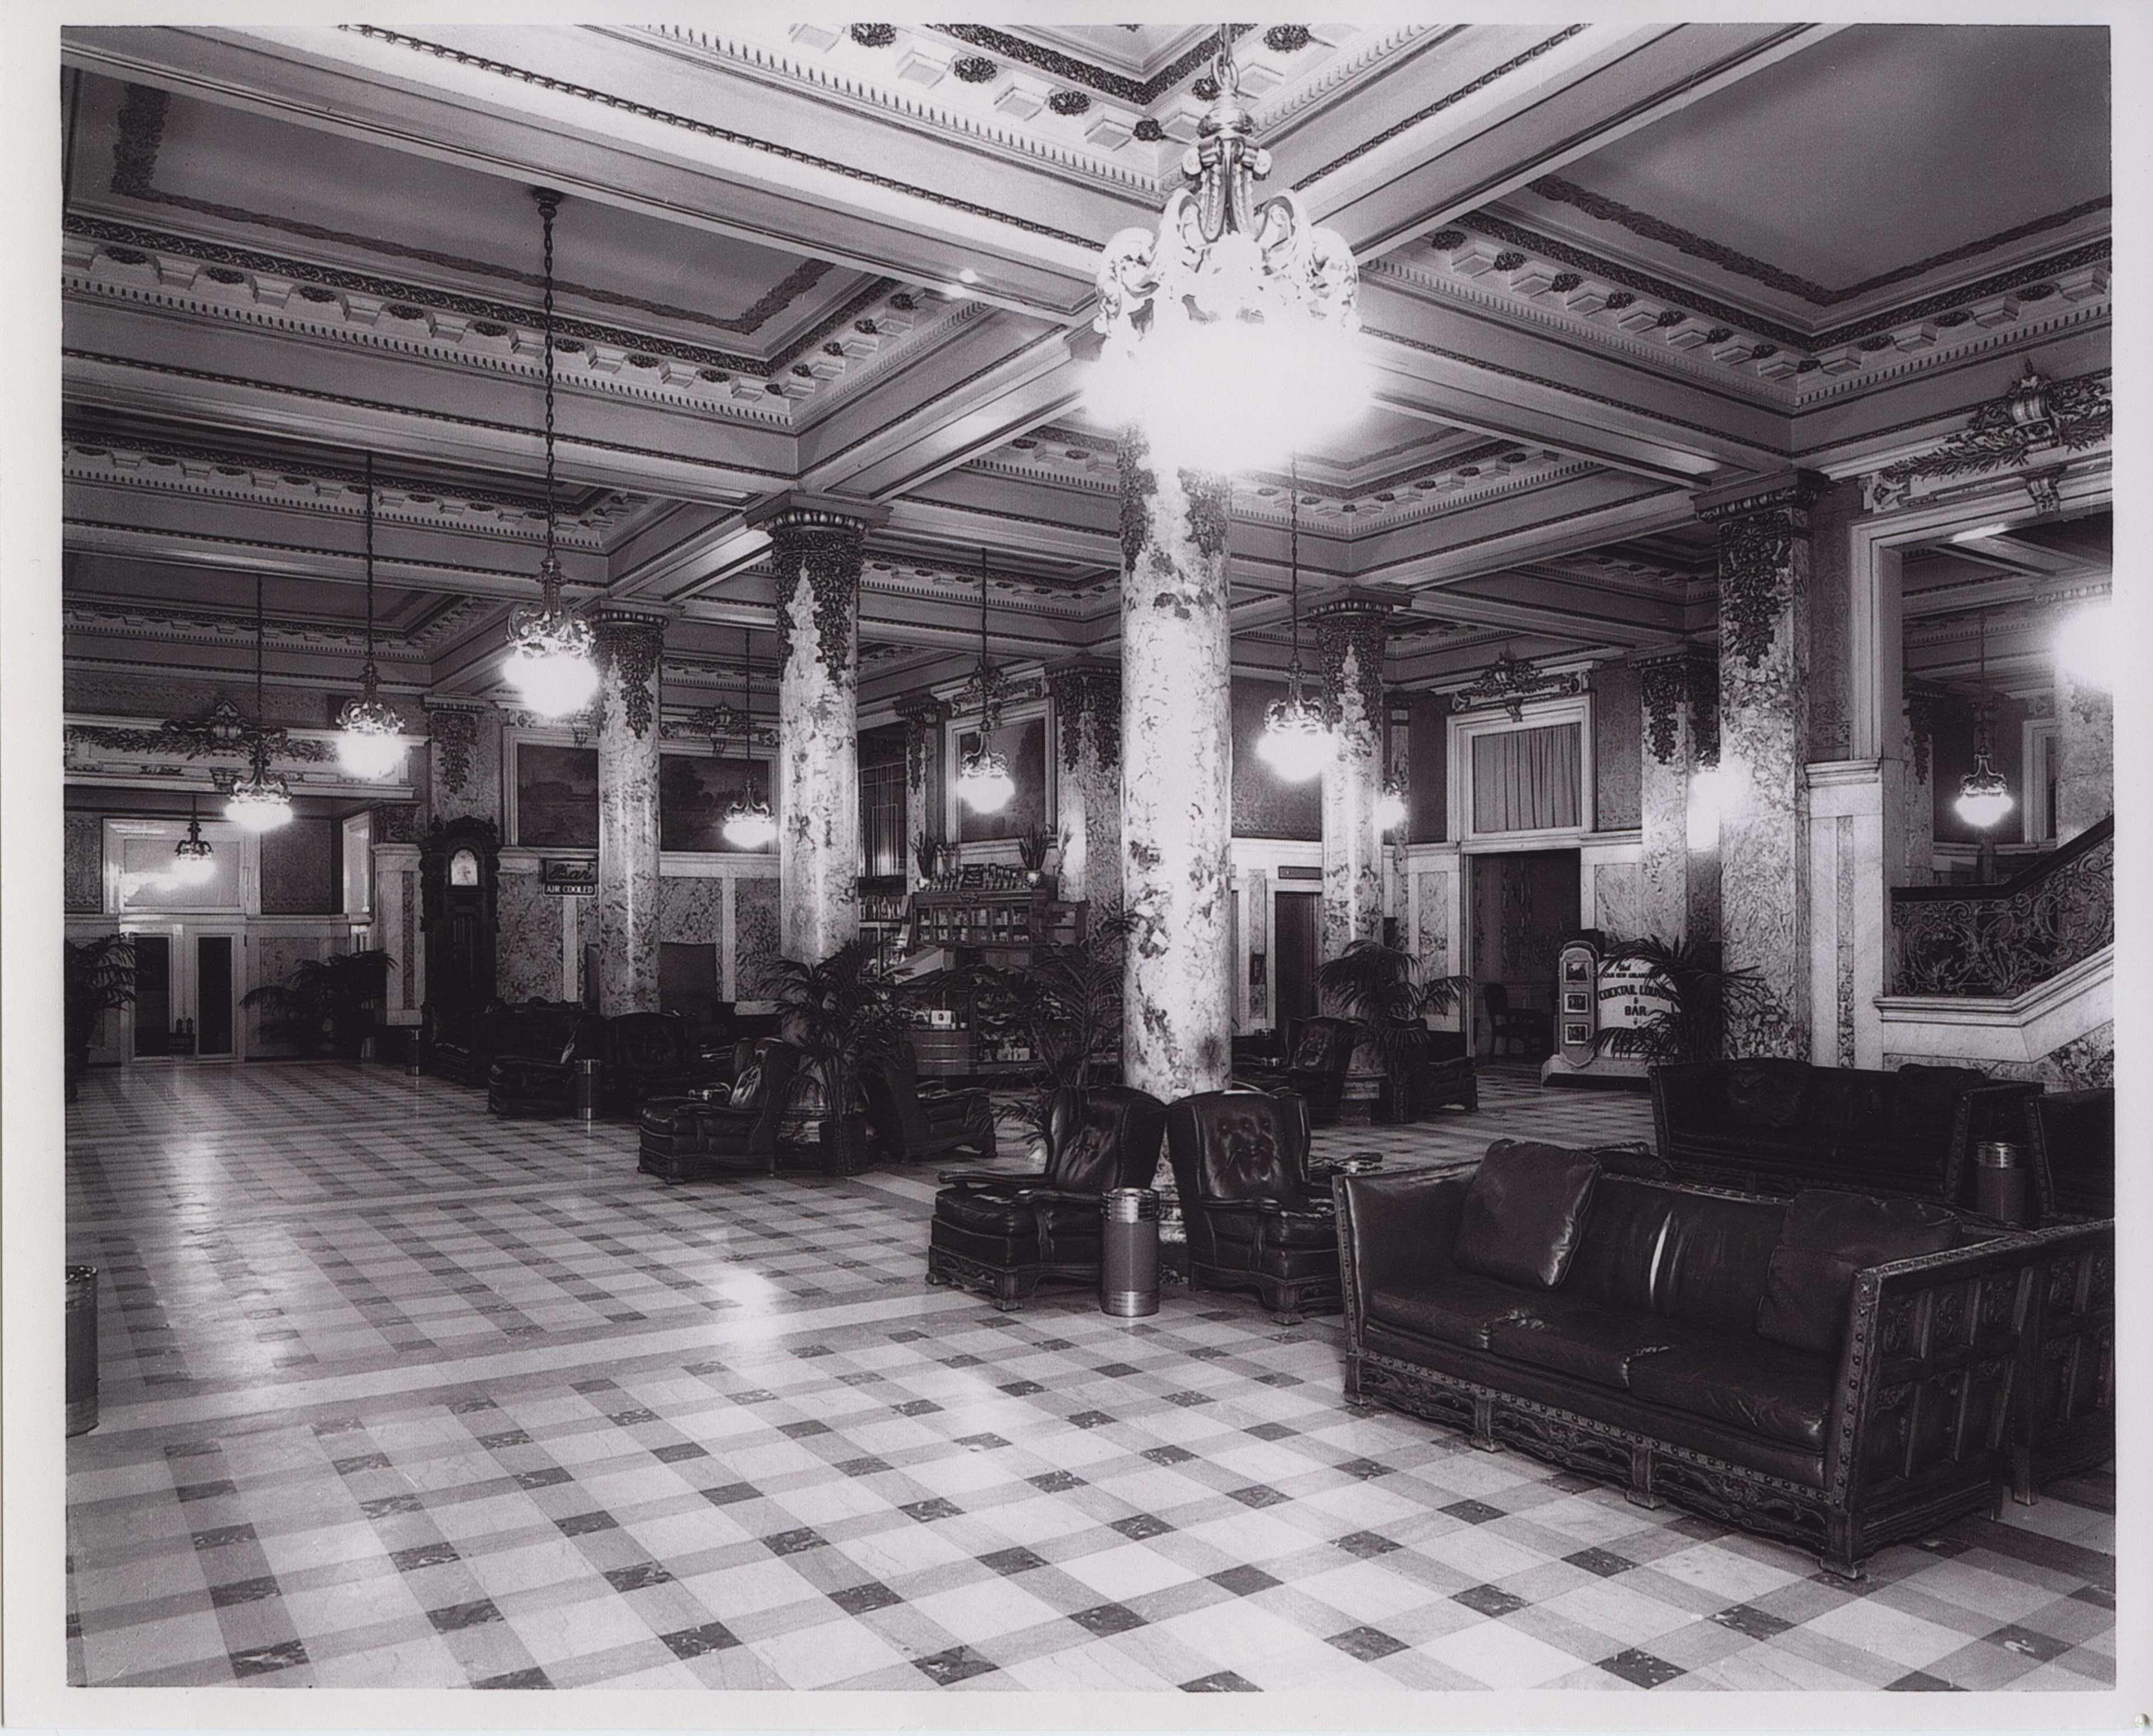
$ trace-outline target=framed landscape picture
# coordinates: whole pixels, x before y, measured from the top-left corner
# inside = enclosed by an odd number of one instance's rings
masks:
[[[744,852],[725,839],[722,830],[726,810],[748,784],[749,769],[738,756],[715,758],[703,755],[666,754],[661,756],[659,785],[660,848],[662,851],[766,854],[775,850],[775,842],[759,851]],[[759,759],[753,766],[753,790],[769,802],[772,766]]]
[[[517,843],[527,848],[596,849],[598,839],[598,756],[597,749],[524,741],[515,745]]]

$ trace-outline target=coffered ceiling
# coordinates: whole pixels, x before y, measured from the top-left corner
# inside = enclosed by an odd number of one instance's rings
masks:
[[[736,690],[744,625],[767,675],[771,599],[755,506],[795,490],[888,507],[869,543],[861,629],[868,705],[963,673],[975,656],[982,558],[998,658],[1113,651],[1119,627],[1112,438],[1082,401],[1097,250],[1117,229],[1153,223],[1209,97],[1217,38],[1206,26],[791,24],[760,8],[705,26],[95,28],[66,33],[64,444],[70,667],[230,672],[251,659],[254,578],[265,576],[272,679],[319,694],[324,716],[356,686],[364,459],[374,456],[384,677],[400,694],[494,692],[506,608],[532,596],[543,533],[538,185],[558,188],[560,542],[573,593],[670,607],[667,700],[695,706]],[[1713,557],[1692,494],[1798,464],[1840,469],[1961,423],[2031,361],[2055,378],[2107,365],[2107,38],[2097,29],[1611,23],[1410,21],[1239,28],[1234,59],[1274,172],[1356,248],[1377,402],[1347,434],[1300,454],[1297,514],[1303,605],[1344,583],[1396,587],[1406,603],[1389,675],[1408,685],[1459,679],[1494,654],[1620,653],[1711,628]],[[1253,673],[1284,666],[1294,491],[1284,468],[1234,479],[1236,662]],[[2028,533],[1907,567],[1910,593],[2019,559],[2092,558]]]

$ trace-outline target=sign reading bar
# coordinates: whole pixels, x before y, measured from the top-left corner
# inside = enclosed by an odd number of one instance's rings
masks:
[[[598,889],[598,867],[595,859],[568,859],[542,858],[539,869],[542,891],[557,895],[594,895]]]

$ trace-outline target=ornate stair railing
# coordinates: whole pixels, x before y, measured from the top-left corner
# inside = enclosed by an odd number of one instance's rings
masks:
[[[2113,943],[2115,929],[2113,818],[2111,815],[2002,884],[1983,887],[1938,886],[1895,888],[1891,894],[1898,962],[1896,994],[2008,998],[2023,992]]]

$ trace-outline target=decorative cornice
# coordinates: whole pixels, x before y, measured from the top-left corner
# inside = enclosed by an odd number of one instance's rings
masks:
[[[143,603],[115,598],[72,596],[63,600],[63,625],[69,633],[173,643],[252,643],[255,631],[254,617],[207,607]],[[360,653],[364,649],[364,631],[356,624],[286,617],[268,619],[264,624],[265,641],[282,649]],[[426,654],[414,637],[377,627],[374,637],[376,656],[386,661],[425,660]]]
[[[986,26],[944,23],[926,27],[965,44],[1082,86],[1090,90],[1144,109],[1210,62],[1216,49],[1216,35],[1208,33],[1168,66],[1148,79],[1138,81],[1099,65]],[[1247,23],[1228,26],[1232,39],[1237,42],[1255,27]]]
[[[1575,671],[1557,675],[1543,672],[1531,661],[1517,659],[1507,651],[1499,654],[1495,662],[1483,669],[1468,686],[1449,694],[1449,708],[1454,714],[1500,705],[1514,722],[1522,720],[1524,704],[1530,700],[1575,695],[1585,690],[1589,684],[1585,675]]]

